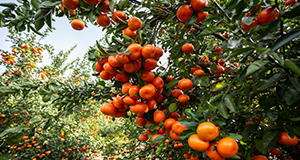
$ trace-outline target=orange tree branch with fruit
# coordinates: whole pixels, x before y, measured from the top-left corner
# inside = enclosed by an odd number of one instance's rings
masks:
[[[93,62],[94,75],[111,84],[115,91],[114,96],[108,97],[111,101],[102,105],[100,109],[102,113],[114,117],[123,117],[136,120],[136,124],[142,131],[138,139],[146,145],[143,152],[124,156],[132,157],[171,159],[202,159],[206,158],[217,159],[245,159],[292,158],[296,159],[299,153],[298,136],[300,136],[299,115],[300,94],[299,29],[299,21],[300,5],[296,0],[240,1],[175,0],[160,1],[108,0],[104,1],[92,0],[62,0],[48,1],[32,0],[30,4],[26,0],[21,7],[16,4],[0,4],[8,8],[2,12],[1,24],[22,31],[26,29],[38,32],[45,23],[51,28],[51,15],[67,16],[71,22],[71,26],[76,30],[83,30],[88,22],[104,28],[106,45],[98,42],[88,52],[88,59]],[[168,54],[167,66],[160,65],[159,61],[164,54]],[[26,18],[21,20],[17,15],[29,10]]]

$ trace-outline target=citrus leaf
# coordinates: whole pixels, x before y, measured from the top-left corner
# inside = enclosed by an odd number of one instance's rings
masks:
[[[259,85],[257,89],[257,90],[261,90],[267,88],[278,81],[282,77],[283,73],[278,73],[274,74],[271,78],[267,79],[263,79],[262,81]]]
[[[224,117],[226,120],[228,117],[228,113],[226,109],[224,104],[220,102],[215,102],[211,105],[213,105],[217,106],[218,110],[222,117]]]
[[[277,130],[274,130],[270,131],[266,132],[268,133],[264,133],[263,139],[262,142],[263,148],[264,150],[268,150],[269,149],[275,145],[279,137],[281,132]]]
[[[198,38],[202,36],[210,35],[214,33],[223,31],[226,30],[217,26],[212,26],[210,27],[209,27],[203,30],[198,36]]]
[[[172,87],[177,84],[180,80],[173,80],[171,81],[167,84],[166,89],[168,89]]]
[[[286,60],[284,64],[285,64],[285,66],[297,74],[300,75],[300,71],[296,64],[292,61],[288,60]]]
[[[23,130],[27,130],[31,128],[25,125],[21,125],[13,128],[11,128],[7,129],[3,131],[0,135],[0,137],[2,137],[7,134],[10,133],[18,133],[22,131]]]
[[[188,139],[191,135],[196,134],[196,132],[191,130],[184,130],[186,131],[182,131],[179,136],[180,136],[180,139],[183,140]]]
[[[246,76],[249,76],[260,69],[264,66],[270,62],[271,61],[256,61],[252,63],[251,63],[249,67],[247,69]]]
[[[224,99],[225,104],[231,111],[236,112],[236,106],[234,101],[230,94],[227,94]]]
[[[282,46],[289,42],[293,39],[297,37],[299,37],[300,33],[300,28],[296,28],[298,29],[293,30],[287,34],[280,37],[273,45],[271,49],[271,51],[275,51]]]
[[[213,91],[217,91],[221,90],[227,86],[228,86],[228,84],[224,82],[220,83],[219,83],[213,86],[210,90]]]

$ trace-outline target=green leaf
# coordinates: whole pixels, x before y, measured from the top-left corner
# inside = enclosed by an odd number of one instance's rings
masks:
[[[268,118],[272,121],[274,121],[272,122],[276,121],[279,115],[277,111],[269,110],[268,109],[267,114]]]
[[[297,91],[300,92],[300,79],[296,77],[289,76],[289,78],[291,82]]]
[[[270,21],[267,25],[267,27],[261,35],[260,33],[260,36],[256,39],[259,40],[260,40],[266,36],[270,33],[272,33],[276,28],[279,24],[281,20],[280,19],[279,17],[278,19]]]
[[[254,21],[252,17],[243,17],[242,19],[242,23],[243,22],[247,25],[251,25]]]
[[[107,55],[108,54],[100,44],[99,41],[96,41],[97,48],[104,54],[102,55]]]
[[[219,83],[213,86],[210,90],[213,91],[217,91],[221,90],[226,87],[228,86],[228,84],[224,82],[220,83]]]
[[[226,121],[223,119],[215,119],[211,122],[220,126],[225,126],[226,125]]]
[[[229,133],[223,137],[229,137],[235,140],[240,140],[244,137],[242,135],[233,133]]]
[[[44,25],[44,19],[42,18],[43,19],[36,20],[34,24],[35,24],[35,28],[36,30],[40,30]]]
[[[173,80],[171,81],[167,84],[166,89],[172,88],[173,86],[177,84],[180,80]]]
[[[0,154],[0,160],[9,160],[16,159],[10,155],[11,154]]]
[[[298,3],[296,3],[293,7],[293,9],[289,11],[285,12],[281,15],[281,17],[286,18],[293,19],[299,16],[300,10],[300,4]]]
[[[47,7],[47,8],[51,8],[55,6],[60,4],[62,2],[60,1],[53,2],[49,1],[43,1],[45,2],[41,3],[41,5]]]
[[[224,103],[219,102],[215,102],[211,104],[217,106],[218,110],[222,117],[224,117],[226,120],[228,117],[228,113],[224,104]]]
[[[51,27],[52,29],[52,15],[53,14],[49,13],[48,14],[45,18],[46,23],[50,29]]]
[[[115,1],[113,0],[109,0],[109,7],[112,13],[113,12],[114,12]]]
[[[256,61],[250,64],[250,65],[247,69],[246,76],[249,76],[260,69],[264,66],[270,62],[271,61],[258,61],[260,60]]]
[[[185,109],[185,114],[193,119],[194,121],[199,122],[199,120],[196,115],[194,111],[192,111],[189,109]]]
[[[292,121],[300,121],[300,117],[294,117],[289,119]]]
[[[256,139],[254,139],[255,145],[257,149],[261,152],[263,153],[261,154],[267,154],[268,151],[264,148],[266,147],[263,147],[263,144],[262,140]]]
[[[39,4],[40,4],[39,0],[31,0],[31,3],[33,7],[37,10],[40,8]]]
[[[42,100],[45,102],[49,102],[51,100],[52,94],[48,94],[48,95],[43,96]]]
[[[180,118],[179,121],[179,123],[183,125],[188,127],[189,128],[198,126],[199,123],[195,121],[194,121],[191,119],[184,118]]]
[[[173,112],[177,110],[178,106],[178,104],[174,102],[175,103],[171,103],[168,107],[169,112]]]
[[[210,35],[214,33],[223,31],[226,30],[217,26],[212,26],[210,27],[209,27],[203,30],[197,37],[198,38],[202,36]]]
[[[284,130],[288,133],[289,137],[294,137],[295,135],[294,130],[292,126],[287,124],[284,124]]]
[[[10,133],[18,133],[22,131],[23,130],[27,130],[31,128],[25,125],[21,125],[13,128],[11,128],[7,129],[3,131],[0,135],[0,137],[2,137],[7,134]]]
[[[211,69],[213,72],[217,72],[217,66],[215,62],[210,66],[211,68]]]
[[[208,102],[207,101],[206,107],[207,105],[209,109],[214,112],[215,110],[216,112],[216,107],[215,107],[211,104]]]
[[[153,142],[154,143],[159,143],[159,142],[164,140],[166,138],[163,136],[159,136],[155,137],[155,138]]]
[[[225,104],[231,111],[236,112],[236,107],[235,103],[233,99],[230,95],[231,94],[227,94],[224,99]]]
[[[5,93],[3,92],[8,93],[14,93],[18,92],[18,89],[14,89],[9,87],[4,86],[0,86],[0,93]]]
[[[196,132],[191,130],[186,130],[182,132],[181,132],[179,136],[180,136],[181,140],[185,140],[189,138],[191,135],[196,134]]]
[[[286,60],[284,64],[286,65],[284,66],[288,68],[300,76],[300,71],[298,67],[293,61],[287,60]]]
[[[0,7],[1,6],[12,8],[15,8],[17,5],[14,3],[11,2],[7,3],[0,3]]]
[[[281,132],[277,130],[273,130],[271,131],[266,132],[268,133],[264,133],[263,139],[262,142],[263,148],[264,150],[268,150],[275,145],[279,137]]]
[[[292,86],[288,86],[285,90],[284,97],[283,97],[286,102],[288,105],[292,105],[294,103],[298,100],[300,99],[300,92],[299,92],[294,88]]]
[[[239,49],[232,51],[229,55],[224,61],[226,61],[231,58],[234,57],[235,57],[240,54],[242,54],[246,55],[254,51],[254,48],[243,48]]]
[[[186,25],[189,25],[194,23],[198,17],[198,16],[197,12],[193,12],[193,13],[190,17],[188,21],[187,20]]]
[[[275,51],[282,46],[289,42],[293,39],[299,37],[300,33],[300,28],[298,28],[296,29],[289,32],[289,33],[282,36],[274,43],[271,49],[271,51]]]
[[[264,58],[265,55],[269,55],[267,54],[270,53],[271,49],[267,48],[255,48],[256,51],[260,53]]]
[[[37,118],[33,118],[28,122],[31,124],[37,123],[42,121],[41,120]]]
[[[210,80],[207,76],[203,76],[199,78],[200,80],[199,79],[200,86],[206,87],[209,86]]]
[[[257,89],[255,90],[259,90],[257,91],[267,88],[277,82],[282,77],[283,73],[278,73],[274,74],[271,78],[267,79],[263,79],[261,83],[259,84]]]

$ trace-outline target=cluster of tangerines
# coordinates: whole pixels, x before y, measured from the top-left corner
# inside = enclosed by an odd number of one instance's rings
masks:
[[[204,20],[208,15],[208,12],[200,11],[198,11],[206,6],[207,6],[208,2],[207,0],[191,0],[190,3],[190,5],[186,4],[179,7],[176,14],[178,19],[183,22],[187,22],[190,18],[194,11],[197,12],[197,18],[195,22],[199,23],[200,22]]]

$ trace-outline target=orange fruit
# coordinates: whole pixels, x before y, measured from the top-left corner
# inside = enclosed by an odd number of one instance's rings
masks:
[[[120,19],[123,19],[121,20],[126,21],[127,20],[127,16],[126,15],[123,11],[118,10],[114,12],[112,16],[113,21],[114,21],[119,24],[120,22],[119,18]]]
[[[189,101],[190,99],[190,97],[189,96],[185,94],[181,94],[178,98],[178,101],[183,104]]]
[[[83,0],[88,4],[92,5],[96,5],[101,2],[97,0]]]
[[[137,34],[136,31],[131,30],[128,26],[127,29],[126,27],[123,31],[123,34],[128,36],[132,38],[134,38],[136,35]]]
[[[77,30],[81,31],[80,30],[84,29],[85,26],[83,22],[79,19],[74,19],[73,21],[72,19],[71,25],[73,29]]]
[[[192,14],[193,13],[193,9],[190,8],[190,5],[183,5],[180,7],[179,8],[176,13],[178,19],[183,22],[187,22]]]
[[[127,95],[130,88],[130,87],[134,86],[130,83],[128,82],[126,83],[124,83],[122,87],[122,93],[125,94],[127,93]]]
[[[142,21],[137,17],[131,17],[128,21],[128,27],[132,30],[134,31],[140,29],[142,26]]]
[[[109,0],[107,0],[104,5],[103,10],[102,8],[101,12],[106,13],[110,12],[109,4]]]
[[[146,70],[151,70],[155,69],[157,65],[157,61],[155,59],[151,58],[147,58],[145,62],[143,64],[143,68]]]
[[[152,82],[152,80],[153,80],[155,76],[153,72],[149,71],[143,71],[141,75],[141,77],[144,81],[148,83]]]
[[[199,159],[199,155],[196,155],[195,158],[192,154],[190,157],[190,160],[198,160]]]
[[[188,151],[182,156],[186,159],[190,159],[190,155],[191,156],[189,152]]]
[[[129,55],[123,54],[118,54],[116,57],[116,59],[118,62],[122,64],[126,64],[130,62],[130,60],[128,56]]]
[[[108,72],[108,73],[113,75],[117,73],[117,71],[113,68],[115,67],[111,66],[112,65],[108,62],[107,62],[103,65],[103,69]]]
[[[172,139],[177,140],[181,140],[180,136],[172,131],[171,129],[169,134]]]
[[[115,118],[119,118],[125,116],[126,112],[124,111],[120,111],[120,110],[114,115],[112,116]]]
[[[148,44],[143,47],[141,52],[143,57],[146,58],[150,58],[154,57],[155,54],[154,49],[155,49],[153,45],[149,44]]]
[[[123,69],[128,73],[132,73],[137,71],[138,68],[139,70],[139,65],[137,61],[131,61],[128,63],[123,65]]]
[[[198,23],[204,20],[204,18],[205,20],[208,15],[208,12],[200,11],[198,12],[197,13],[197,18],[195,22]]]
[[[293,138],[292,138],[289,136],[287,132],[282,132],[280,135],[279,139],[277,141],[279,144],[291,146],[299,144],[298,143],[298,139],[296,135],[295,134]]]
[[[179,113],[175,112],[171,112],[170,114],[169,112],[169,117],[175,119],[177,121],[181,116],[180,117]]]
[[[118,81],[122,82],[126,82],[130,80],[130,79],[126,74],[124,69],[122,68],[119,70],[123,73],[122,74],[118,72],[115,74],[115,79]]]
[[[268,23],[273,20],[277,19],[279,16],[279,10],[276,8],[269,7],[264,9],[259,13],[259,14],[257,18],[259,24],[263,25],[264,24]]]
[[[196,76],[201,77],[205,75],[204,71],[202,69],[198,69],[194,71],[193,75]]]
[[[110,25],[110,18],[105,14],[101,14],[97,16],[97,20],[96,20],[99,25],[103,27],[106,27]]]
[[[149,110],[153,110],[154,109],[156,105],[156,101],[153,99],[149,99],[147,102],[148,108]]]
[[[113,101],[113,105],[117,108],[122,108],[123,106],[123,105],[118,98],[114,98]],[[120,98],[120,97],[119,96],[119,98]]]
[[[186,78],[181,80],[178,82],[178,87],[182,90],[184,91],[189,90],[193,87],[193,82],[189,79]]]
[[[99,73],[100,72],[103,70],[103,65],[98,62],[100,61],[97,61],[95,67],[95,71]]]
[[[210,158],[214,160],[225,160],[225,158],[220,155],[217,150],[217,149],[214,150],[214,152],[212,148],[213,148],[214,145],[216,147],[217,145],[218,144],[214,142],[210,144],[208,148],[205,152],[209,158]]]
[[[203,56],[200,60],[200,65],[207,65],[207,62],[209,62],[209,60],[208,56]]]
[[[170,130],[174,122],[176,122],[176,120],[172,118],[169,118],[165,120],[164,123],[164,127],[166,130]]]
[[[163,134],[156,134],[152,136],[152,142],[154,142],[155,138],[161,136],[163,136]]]
[[[227,137],[220,139],[217,146],[217,150],[218,152],[222,157],[229,158],[233,157],[238,151],[239,147],[236,141],[233,139],[229,137]]]
[[[112,55],[114,56],[109,56],[108,59],[108,63],[113,67],[121,67],[123,64],[117,61],[116,56],[118,55]]]
[[[217,65],[217,70],[215,73],[212,69],[211,72],[216,75],[221,75],[224,71],[225,70],[223,66],[219,65]]]
[[[157,89],[162,89],[164,85],[164,82],[162,78],[161,77],[157,77],[153,79],[152,83],[155,87]]]
[[[200,124],[199,124],[196,131],[198,136],[202,139],[207,141],[211,141],[218,137],[219,135],[219,128],[212,123],[210,122],[204,122]]]
[[[123,102],[128,105],[132,105],[136,104],[136,100],[130,97],[131,96],[127,96],[123,98]]]
[[[131,106],[130,109],[131,112],[136,113],[146,113],[148,110],[148,105],[144,102],[137,102],[136,104]]]
[[[139,95],[138,92],[139,94],[140,87],[136,86],[138,85],[134,85],[132,86],[131,86],[128,92],[130,97],[134,99],[138,99],[141,98],[135,95]]]
[[[171,128],[174,132],[175,133],[179,135],[180,135],[181,132],[187,129],[187,127],[179,123],[179,121],[177,121],[173,123]]]
[[[139,90],[139,94],[141,98],[145,99],[149,99],[153,98],[156,93],[155,88],[153,84],[148,84],[144,86]]]
[[[241,27],[244,31],[249,32],[250,29],[257,26],[258,24],[258,22],[256,18],[255,21],[249,25],[247,25],[243,22],[241,22]]]
[[[79,3],[78,0],[62,0],[62,4],[65,5],[63,6],[69,10],[74,10],[78,8],[79,7]]]
[[[159,110],[158,110],[156,111],[155,111],[153,115],[154,119],[154,122],[158,124],[162,121],[164,121],[166,117],[164,112]]]
[[[145,126],[146,125],[146,121],[143,117],[139,117],[134,121],[136,122],[138,126]]]
[[[179,89],[174,89],[171,94],[172,94],[173,97],[177,98],[184,93],[183,92],[183,91]]]
[[[184,53],[190,53],[194,51],[194,47],[193,44],[189,43],[185,43],[182,47],[183,48],[181,48]]]
[[[195,134],[191,135],[188,139],[188,145],[193,149],[197,151],[203,151],[207,150],[209,146],[209,142],[204,140],[203,140],[196,135],[198,134]]]
[[[297,0],[286,0],[285,2],[285,6],[287,6],[291,5],[292,6],[296,4],[297,2]]]
[[[173,80],[175,79],[171,76],[167,76],[165,80],[166,83],[168,83],[172,81]]]
[[[106,71],[104,70],[100,72],[100,78],[102,78],[104,80],[109,80],[113,78],[115,76],[112,74],[110,74]]]
[[[136,44],[135,43],[131,44],[128,46],[126,51],[131,51],[129,55],[128,55],[131,60],[135,60],[141,58],[141,50],[142,48],[140,44]]]
[[[250,159],[253,160],[267,160],[269,159],[262,155],[258,155]]]
[[[280,149],[272,147],[269,151],[271,154],[272,155],[280,155],[281,153]]]
[[[105,104],[103,104],[100,109],[101,112],[106,115],[111,115],[112,116],[116,114],[117,112],[117,110],[113,104],[107,103]]]
[[[163,54],[163,50],[159,47],[154,47],[154,53],[155,53],[153,58],[157,61],[159,60],[159,59]]]
[[[191,5],[194,10],[198,11],[200,9],[205,7],[206,5],[207,7],[208,1],[206,0],[191,0]]]
[[[138,138],[139,140],[144,142],[148,140],[148,135],[146,134],[141,134],[141,136],[140,134]]]

